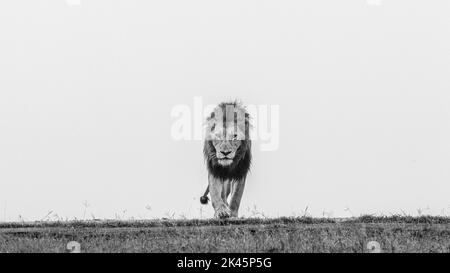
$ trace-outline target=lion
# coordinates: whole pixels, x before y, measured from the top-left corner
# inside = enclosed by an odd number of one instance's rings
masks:
[[[203,150],[208,172],[208,185],[204,194],[200,199],[201,204],[207,204],[210,199],[206,196],[210,193],[213,208],[215,212],[214,217],[220,219],[232,217],[238,217],[238,212],[244,189],[247,175],[250,169],[251,161],[252,157],[251,153],[250,126],[250,116],[245,107],[239,102],[225,102],[218,105],[207,118],[206,133]],[[227,202],[230,195],[230,203]]]

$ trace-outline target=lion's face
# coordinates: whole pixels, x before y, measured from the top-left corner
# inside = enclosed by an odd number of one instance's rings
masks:
[[[223,129],[224,128],[217,129],[212,132],[212,143],[214,147],[217,160],[218,164],[222,166],[230,166],[236,158],[237,151],[243,142],[239,139],[242,139],[243,134],[244,133],[238,130],[235,130],[235,126],[232,124]]]

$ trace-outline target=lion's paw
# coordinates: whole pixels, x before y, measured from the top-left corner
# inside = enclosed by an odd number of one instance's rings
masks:
[[[224,205],[225,206],[220,206],[215,212],[215,218],[222,219],[229,218],[231,216],[231,212],[229,208],[228,207]]]

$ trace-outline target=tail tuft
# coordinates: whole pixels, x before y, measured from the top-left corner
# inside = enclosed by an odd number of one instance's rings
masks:
[[[206,196],[201,196],[200,199],[200,203],[204,205],[207,204],[208,204],[209,198]]]

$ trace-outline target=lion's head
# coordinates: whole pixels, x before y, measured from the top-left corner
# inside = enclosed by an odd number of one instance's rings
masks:
[[[250,124],[250,117],[244,106],[240,103],[236,102],[222,103],[217,106],[207,119],[206,136],[204,146],[204,154],[209,173],[218,178],[225,179],[231,179],[235,180],[245,178],[249,170],[251,161],[251,141],[249,136]]]

